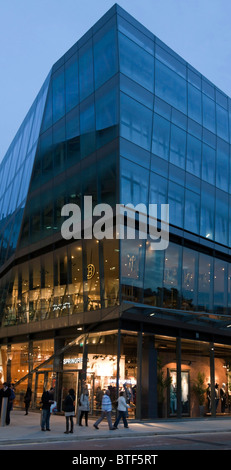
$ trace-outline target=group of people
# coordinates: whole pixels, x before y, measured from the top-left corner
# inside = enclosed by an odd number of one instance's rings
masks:
[[[98,425],[105,418],[107,418],[109,429],[113,430],[117,429],[121,418],[123,419],[124,427],[128,428],[127,418],[129,405],[124,392],[120,392],[120,395],[117,401],[118,403],[118,415],[113,425],[111,416],[112,408],[112,402],[110,396],[110,390],[108,389],[102,397],[101,412],[101,417],[92,425],[97,429],[99,429]],[[54,388],[52,387],[48,390],[43,392],[41,400],[42,409],[41,422],[41,431],[50,431],[50,418],[54,404],[56,403],[54,399]],[[75,393],[73,389],[70,389],[64,401],[64,411],[66,423],[66,427],[65,434],[73,433],[74,429],[75,403]],[[4,383],[2,388],[0,391],[0,413],[1,415],[2,401],[3,397],[7,397],[8,399],[6,411],[6,424],[10,425],[10,412],[13,407],[13,402],[15,398],[15,394],[13,384]],[[88,389],[86,387],[81,394],[78,402],[79,416],[79,426],[82,426],[83,416],[85,419],[85,425],[88,426],[88,415],[90,410],[89,395]],[[32,397],[32,392],[29,386],[24,397],[25,411],[25,415],[27,415]]]

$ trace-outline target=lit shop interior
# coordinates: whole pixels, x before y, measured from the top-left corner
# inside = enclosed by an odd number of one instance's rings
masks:
[[[24,396],[29,383],[32,389],[32,397],[31,408],[38,411],[41,407],[41,398],[43,391],[51,386],[55,387],[55,391],[58,408],[58,413],[62,412],[63,401],[69,389],[74,387],[77,399],[82,388],[86,386],[89,390],[90,404],[90,415],[95,416],[100,412],[103,392],[109,388],[113,405],[113,412],[116,413],[116,401],[118,390],[126,392],[130,402],[129,417],[134,419],[137,415],[138,397],[141,389],[140,382],[144,390],[148,388],[153,391],[153,399],[156,403],[157,418],[176,417],[179,405],[182,417],[199,417],[201,413],[201,402],[195,388],[201,383],[203,399],[203,415],[211,415],[211,382],[215,384],[216,415],[229,415],[231,411],[231,346],[193,340],[181,339],[180,353],[176,338],[160,335],[142,334],[142,340],[143,346],[147,339],[152,346],[154,353],[155,361],[149,365],[149,377],[156,377],[155,387],[148,383],[149,378],[145,376],[147,356],[144,351],[140,361],[138,332],[120,330],[120,358],[118,362],[118,330],[89,334],[83,345],[83,336],[79,336],[76,340],[66,341],[58,353],[54,354],[55,347],[53,339],[1,346],[0,363],[0,381],[4,382],[10,374],[16,390],[15,408],[24,408]],[[177,396],[177,375],[179,371],[179,353],[181,368],[181,395],[180,406]],[[87,347],[86,366],[86,374],[83,381],[83,347]],[[211,348],[214,359],[214,369],[211,371]],[[119,364],[119,374],[116,373]],[[76,413],[78,407],[76,398]],[[139,372],[143,366],[143,373]]]

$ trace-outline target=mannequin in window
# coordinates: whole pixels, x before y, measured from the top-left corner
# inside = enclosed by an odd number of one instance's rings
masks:
[[[221,388],[220,391],[221,407],[221,412],[224,413],[225,413],[226,403],[226,391],[225,384],[223,383]]]
[[[206,391],[208,404],[208,410],[210,413],[211,409],[211,385],[212,384],[208,383],[208,386]]]
[[[219,401],[219,394],[218,385],[216,382],[215,387],[215,400],[216,412],[217,410],[217,409]]]

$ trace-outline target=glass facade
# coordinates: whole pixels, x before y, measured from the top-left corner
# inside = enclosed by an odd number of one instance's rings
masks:
[[[85,314],[123,317],[123,306],[134,304],[144,312],[151,310],[154,322],[156,312],[175,318],[199,319],[229,318],[231,311],[231,188],[230,184],[231,100],[198,72],[116,4],[54,65],[0,166],[0,334],[11,337],[8,328],[16,334],[34,331],[33,347],[19,338],[12,380],[21,383],[19,390],[24,390],[28,375],[35,391],[34,406],[38,408],[42,390],[47,384],[60,383],[59,392],[64,396],[72,379],[78,392],[83,354],[78,345],[72,352],[65,352],[61,369],[62,381],[58,375],[55,341],[50,331],[84,324]],[[138,389],[137,417],[141,412],[140,396],[141,392],[140,351],[146,358],[150,347],[157,374],[162,370],[169,381],[162,397],[158,413],[173,417],[178,413],[180,400],[183,415],[195,416],[197,404],[192,397],[192,383],[199,371],[199,357],[204,356],[203,368],[208,380],[210,375],[211,351],[209,339],[200,342],[190,336],[182,341],[181,387],[179,383],[179,362],[178,337],[154,331],[151,344],[146,337],[141,346],[139,321],[124,328],[121,338],[120,374],[117,370],[119,331],[102,332],[103,341],[89,342],[89,364],[86,381],[90,391],[93,409],[97,412],[97,388],[114,387],[124,381]],[[137,230],[134,240],[117,240],[115,225],[113,239],[80,239],[64,240],[61,235],[62,207],[67,203],[78,205],[84,221],[84,196],[91,196],[93,208],[98,204],[107,203],[115,210],[116,204],[169,204],[170,224],[170,242],[166,251],[151,250],[150,239],[140,239]],[[0,370],[2,377],[9,375],[9,347],[2,339]],[[218,345],[214,371],[224,380],[221,371],[221,358],[229,359],[229,349],[223,350]],[[23,367],[23,350],[27,356],[33,355],[33,365],[39,369],[31,374],[31,365]],[[35,336],[39,329],[47,333],[46,340]],[[42,363],[52,358],[46,370]],[[198,365],[190,368],[190,357]],[[79,366],[72,369],[73,360]]]

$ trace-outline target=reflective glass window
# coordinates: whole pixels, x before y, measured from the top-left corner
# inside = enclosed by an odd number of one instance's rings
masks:
[[[183,247],[182,271],[182,303],[181,307],[185,310],[189,310],[194,311],[197,307],[197,281],[198,257],[198,253],[193,250]]]
[[[42,125],[42,131],[44,131],[49,128],[52,124],[52,112],[53,107],[52,102],[52,82],[51,84],[48,93],[46,103]],[[31,141],[35,141],[36,132],[38,134],[39,130],[38,132],[36,121],[36,116],[38,121],[38,119],[39,111],[38,113],[39,107],[38,105],[36,109],[36,114],[34,120],[32,132]]]
[[[198,311],[211,311],[213,306],[212,292],[213,286],[213,260],[210,256],[200,253],[199,254],[199,261],[198,284]]]
[[[217,104],[216,103],[216,108],[217,134],[222,138],[228,141],[228,111],[226,110],[222,107]]]
[[[78,106],[75,108],[67,114],[66,115],[66,139],[68,140],[74,137],[79,136],[80,132],[80,123],[79,110],[79,106]]]
[[[93,39],[94,47],[94,66],[95,84],[96,89],[104,83],[116,73],[117,65],[116,42],[116,33],[115,26],[107,31],[103,28],[97,33],[95,35]],[[108,27],[106,24],[106,30]]]
[[[165,48],[167,47],[163,44],[164,48],[160,47],[157,43],[156,45],[155,50],[155,55],[157,59],[164,63],[170,68],[185,78],[186,76],[186,65],[180,61],[175,57],[173,56],[176,54],[172,50],[170,54]]]
[[[196,87],[201,90],[201,76],[196,73],[189,68],[188,69],[188,81],[194,85]]]
[[[186,132],[178,127],[172,124],[171,127],[170,151],[170,162],[182,168],[185,168],[185,163],[186,141]]]
[[[65,67],[65,85],[66,107],[66,112],[70,111],[73,108],[78,104],[79,100],[78,79],[78,58],[76,53],[70,60],[66,62]]]
[[[168,185],[167,179],[164,178],[156,174],[151,172],[150,177],[150,184],[149,203],[152,204],[158,204],[158,206],[161,204],[167,204],[167,183]]]
[[[148,37],[130,23],[123,18],[119,15],[117,15],[118,30],[138,44],[141,47],[146,50],[153,55],[154,55],[154,40]]]
[[[141,301],[143,292],[144,270],[144,245],[139,239],[133,240],[125,239],[121,241],[121,266],[122,290],[122,294],[124,299],[136,301]]]
[[[116,85],[114,81],[111,81],[96,91],[95,96],[96,121],[96,130],[101,130],[113,126],[118,122],[117,107],[117,96]]]
[[[121,116],[121,136],[146,149],[150,151],[151,139],[152,117],[152,112],[147,108],[122,93],[121,94],[121,104],[120,108]]]
[[[189,134],[187,136],[187,150],[186,169],[187,171],[199,177],[201,176],[201,150],[202,144],[201,146],[201,141]]]
[[[208,182],[208,183],[215,184],[215,160],[216,154],[214,149],[203,143],[202,146],[202,179]]]
[[[215,102],[206,95],[204,94],[202,94],[203,106],[203,126],[207,128],[211,131],[215,133]]]
[[[169,218],[170,224],[183,228],[184,204],[184,188],[170,181],[169,183],[168,194],[169,214]]]
[[[149,169],[150,163],[150,152],[149,152],[130,142],[122,138],[120,140],[120,155],[144,167]]]
[[[60,119],[64,115],[65,111],[65,103],[64,82],[64,68],[62,68],[56,72],[53,76],[52,82],[53,96],[53,122],[55,122]]]
[[[209,239],[214,239],[214,228],[215,206],[215,188],[208,184],[202,182],[201,189],[201,204],[200,227],[200,235]]]
[[[186,99],[186,83],[185,79],[179,76],[179,75],[157,60],[156,59],[155,66],[155,93],[161,98],[166,101],[173,106],[185,113],[187,108]]]
[[[149,172],[145,169],[126,160],[121,158],[120,160],[121,174],[121,204],[131,203],[135,205],[140,203],[147,204],[148,198],[148,178]]]
[[[146,245],[145,271],[144,284],[144,302],[150,305],[154,305],[160,307],[162,304],[163,280],[164,256],[164,251],[160,250],[151,250],[150,245]]]
[[[120,90],[126,94],[130,96],[145,106],[146,106],[152,110],[153,110],[153,103],[154,95],[146,89],[126,76],[122,74],[120,74]]]
[[[120,66],[120,71],[149,90],[149,91],[153,92],[154,88],[154,60],[153,56],[140,47],[135,43],[119,32],[119,44]]]
[[[185,214],[184,227],[185,229],[195,233],[199,234],[200,216],[200,195],[186,189],[185,194]]]
[[[228,191],[229,168],[229,145],[221,139],[217,139],[217,148],[216,169],[216,186],[225,191]]]
[[[80,133],[82,134],[86,133],[91,132],[95,129],[95,111],[94,100],[93,96],[91,97],[90,97],[80,104]]]
[[[169,152],[170,129],[170,122],[167,120],[156,114],[154,114],[153,128],[152,145],[152,153],[157,155],[164,159],[168,160]]]
[[[170,243],[168,247],[165,251],[164,264],[164,291],[163,306],[167,308],[180,308],[181,279],[181,275],[182,269],[181,270],[182,258],[182,247],[172,243]]]
[[[226,283],[227,275],[227,263],[224,261],[215,258],[214,261],[214,310],[217,312],[225,313],[225,309],[227,305],[226,294],[227,287]]]
[[[219,243],[226,245],[228,245],[228,194],[224,193],[224,192],[217,189],[216,192],[216,202],[215,223],[215,240]]]
[[[79,51],[79,76],[80,96],[80,100],[82,100],[88,96],[92,93],[94,88],[93,79],[93,62],[92,43],[90,40],[87,44],[82,47]]]
[[[188,114],[191,118],[200,123],[201,123],[202,119],[202,109],[201,96],[201,92],[189,83],[188,86]]]

